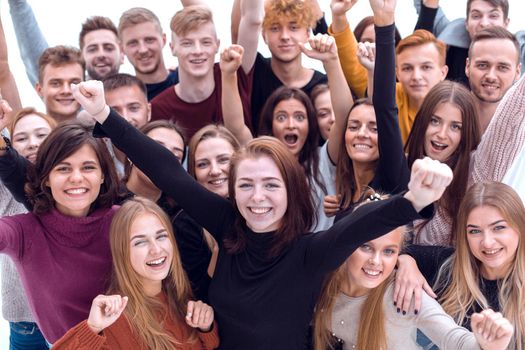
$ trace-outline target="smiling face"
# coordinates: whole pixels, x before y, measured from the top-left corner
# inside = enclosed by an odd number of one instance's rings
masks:
[[[360,163],[368,163],[376,161],[379,157],[377,127],[375,113],[373,106],[363,104],[354,108],[350,113],[347,123],[347,128],[345,132],[345,142],[347,154],[351,158],[353,162]]]
[[[274,231],[280,227],[283,217],[286,212],[288,203],[286,185],[280,172],[277,166],[273,160],[267,156],[262,155],[256,158],[247,158],[240,161],[237,166],[235,184],[235,201],[239,211],[245,220],[247,225],[252,231],[260,233]]]
[[[347,292],[349,296],[354,297],[361,296],[367,294],[369,290],[375,288],[388,278],[395,268],[401,247],[404,234],[404,228],[400,227],[383,236],[368,242],[359,247],[346,261],[346,268],[348,275],[348,285]]]
[[[470,56],[467,60],[466,70],[466,74],[469,79],[470,87],[476,98],[484,102],[493,103],[498,103],[503,97],[506,92],[520,76],[520,66],[518,60],[519,56],[517,50],[512,41],[503,39],[488,39],[475,42],[470,51]]]
[[[290,99],[280,101],[275,107],[273,112],[272,127],[272,135],[285,144],[292,153],[297,157],[305,144],[309,129],[306,107],[297,99],[292,98]]]
[[[333,111],[329,91],[324,91],[326,92],[321,93],[315,98],[314,105],[316,111],[316,115],[319,128],[321,135],[324,140],[328,140],[331,128],[335,121],[335,117]]]
[[[397,55],[397,61],[396,74],[399,81],[411,100],[422,100],[427,95],[431,88],[441,81],[445,79],[448,69],[440,63],[440,58],[439,51],[433,43],[427,43],[425,44],[406,48]]]
[[[98,157],[92,147],[86,143],[71,155],[56,164],[49,174],[48,179],[44,184],[49,187],[55,203],[56,209],[63,214],[70,216],[81,217],[87,215],[91,205],[97,198],[100,191],[100,187],[104,180]]]
[[[163,65],[162,50],[166,42],[166,38],[156,23],[152,22],[145,22],[124,28],[121,33],[121,39],[124,52],[137,73],[147,75],[157,73],[164,69]]]
[[[42,99],[45,105],[47,113],[59,122],[63,120],[75,118],[77,113],[81,106],[73,97],[70,86],[72,83],[77,84],[84,80],[83,67],[79,64],[75,63],[65,64],[66,65],[55,66],[51,64],[46,65],[43,71],[42,78],[42,82],[37,83],[36,88],[37,92]]]
[[[459,146],[461,140],[462,118],[462,114],[459,108],[455,105],[449,102],[445,102],[437,105],[436,109],[431,118],[425,134],[425,142],[424,146],[425,154],[432,159],[442,162],[446,162]]]
[[[223,138],[218,137],[206,138],[198,144],[195,150],[195,176],[197,181],[207,189],[225,198],[228,197],[228,179],[230,168],[230,162],[234,150],[231,144]]]
[[[297,22],[287,18],[283,18],[279,21],[274,23],[263,29],[263,37],[272,55],[272,60],[282,63],[289,63],[301,59],[301,52],[297,42],[305,43],[308,39],[309,31],[307,27],[299,25]]]
[[[129,234],[130,240],[130,260],[133,270],[137,273],[147,295],[154,296],[161,292],[162,282],[169,274],[173,257],[173,246],[168,232],[156,215],[152,213],[146,212],[137,217],[132,223]]]
[[[487,1],[483,0],[475,0],[470,3],[468,15],[466,21],[466,28],[471,39],[482,29],[492,26],[500,26],[506,28],[509,22],[509,18],[505,19],[503,11],[501,7],[495,7]]]
[[[13,130],[12,143],[13,148],[22,156],[34,164],[38,148],[51,131],[51,127],[46,120],[36,114],[28,114],[18,120]]]
[[[513,228],[508,223],[497,208],[490,206],[481,206],[473,209],[468,216],[466,229],[469,248],[474,257],[481,262],[481,272],[485,278],[493,280],[503,278],[511,267],[517,251],[520,237],[519,233]]]
[[[102,80],[106,77],[116,74],[124,60],[124,54],[121,52],[117,36],[111,30],[105,29],[99,29],[88,32],[83,39],[82,56],[86,64],[86,69],[91,79]]]
[[[215,60],[215,56],[218,52],[219,44],[216,33],[215,26],[212,22],[207,22],[192,30],[182,35],[178,35],[172,32],[172,41],[170,45],[173,55],[178,58],[179,66],[179,71],[194,77],[202,77],[213,73],[213,68]]]
[[[151,108],[146,96],[142,90],[136,85],[124,86],[111,90],[105,91],[106,100],[108,105],[121,115],[125,119],[136,128],[139,128],[144,125],[150,120],[151,114]]]

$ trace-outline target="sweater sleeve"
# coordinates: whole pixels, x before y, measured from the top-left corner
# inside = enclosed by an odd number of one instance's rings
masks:
[[[415,27],[415,30],[422,29],[426,30],[432,33],[433,33],[434,28],[434,21],[436,17],[437,11],[438,13],[438,8],[430,8],[426,6],[423,4],[421,4],[421,9],[419,13],[418,20]]]
[[[420,271],[431,286],[434,284],[438,271],[444,263],[455,251],[453,247],[437,246],[410,245],[405,248],[404,252],[414,258]]]
[[[117,114],[112,109],[109,116],[102,126],[103,134],[98,131],[100,124],[94,130],[95,136],[108,136],[116,147],[127,155],[134,165],[144,172],[161,191],[174,199],[192,217],[212,234],[220,242],[223,231],[231,226],[235,218],[235,210],[229,201],[207,190],[193,179],[184,169],[174,155],[163,146],[142,133]]]
[[[404,151],[398,119],[398,112],[396,100],[395,55],[395,43],[394,38],[395,24],[384,27],[376,27],[376,68],[374,74],[374,85],[373,102],[378,130],[379,160],[374,178],[371,184],[373,188],[395,194],[406,190],[410,177],[410,173]]]
[[[335,34],[330,26],[329,30],[329,34],[333,36],[336,42],[340,62],[347,82],[351,90],[360,98],[365,97],[368,81],[368,74],[366,70],[359,62],[357,56],[357,52],[358,44],[354,34],[348,26],[344,31]]]
[[[200,332],[198,332],[198,337],[201,343],[204,350],[209,350],[217,348],[219,345],[219,338],[218,333],[217,324],[218,323],[214,322],[212,331],[206,333]]]
[[[469,184],[486,181],[502,181],[504,176],[523,147],[525,139],[525,78],[521,76],[521,79],[512,87],[507,92],[499,104],[494,115],[477,148],[472,157]]]
[[[63,336],[59,340],[53,344],[53,349],[60,350],[110,350],[106,343],[106,337],[102,335],[96,334],[91,330],[87,324],[87,320],[81,322],[71,329]]]
[[[39,27],[31,7],[26,0],[9,0],[10,12],[20,52],[26,71],[26,73],[32,85],[35,86],[38,81],[38,63],[41,55],[49,46]]]
[[[30,162],[20,155],[11,147],[9,147],[5,155],[0,158],[0,179],[16,200],[21,203],[30,211],[32,210],[32,206],[27,199],[24,188],[27,176],[27,168],[31,166]]]
[[[360,246],[364,243],[374,239],[410,222],[421,217],[415,210],[410,202],[401,195],[397,195],[385,200],[375,201],[363,205],[334,224],[330,229],[313,234],[306,251],[305,262],[308,269],[325,273],[336,269]],[[422,210],[421,215],[427,217],[432,215],[433,209],[431,205]]]
[[[429,339],[441,349],[462,350],[476,350],[480,349],[473,333],[455,323],[451,316],[446,313],[436,300],[433,299],[424,293],[422,293],[422,304],[416,320],[417,326]]]

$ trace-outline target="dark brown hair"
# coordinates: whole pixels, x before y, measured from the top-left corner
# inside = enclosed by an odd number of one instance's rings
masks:
[[[147,95],[147,89],[145,84],[139,79],[135,76],[129,74],[123,73],[119,73],[109,76],[103,80],[104,91],[106,92],[115,90],[122,87],[131,87],[136,86],[143,92],[146,97]]]
[[[76,120],[64,122],[58,125],[40,145],[34,167],[30,167],[28,173],[28,182],[26,185],[26,192],[30,201],[33,205],[33,210],[35,214],[40,214],[50,211],[54,206],[55,202],[50,189],[46,184],[49,178],[49,174],[57,164],[77,151],[83,146],[87,144],[93,149],[97,156],[102,172],[104,180],[100,187],[100,191],[96,200],[91,204],[90,213],[99,208],[107,208],[111,207],[117,198],[118,178],[113,161],[103,140],[99,139],[95,139],[92,135],[92,126]]]
[[[362,36],[365,29],[371,25],[373,26],[374,25],[374,21],[373,16],[368,16],[364,18],[357,24],[357,25],[353,31],[356,38],[357,42],[361,42]],[[396,25],[395,28],[395,34],[394,32],[395,40],[396,47],[401,40],[401,36],[397,27]]]
[[[485,28],[480,31],[476,33],[470,44],[468,54],[469,58],[473,57],[472,56],[472,51],[475,44],[480,41],[487,40],[495,39],[500,40],[510,40],[514,45],[516,49],[517,61],[517,65],[520,61],[521,52],[520,44],[515,36],[511,32],[504,28],[499,26],[493,26],[491,27]]]
[[[297,160],[284,144],[274,137],[264,136],[252,140],[232,156],[228,183],[230,199],[238,212],[238,220],[235,227],[225,239],[225,247],[231,253],[237,253],[243,251],[246,243],[245,232],[246,224],[235,203],[235,186],[238,164],[245,159],[256,159],[262,157],[269,157],[277,166],[283,178],[286,187],[288,207],[274,236],[274,243],[270,253],[271,257],[277,255],[284,249],[309,230],[314,221],[314,207],[304,172]]]
[[[299,153],[298,159],[303,168],[311,187],[316,182],[326,194],[326,187],[320,178],[319,171],[319,154],[318,150],[320,134],[315,109],[308,95],[300,89],[281,86],[272,93],[268,98],[261,111],[260,119],[259,134],[273,136],[273,123],[275,107],[282,101],[294,99],[303,104],[306,110],[308,125],[308,133],[305,143]]]
[[[438,105],[444,103],[451,103],[461,111],[462,118],[461,137],[458,147],[445,163],[453,170],[454,178],[439,201],[438,210],[444,210],[448,217],[455,217],[459,209],[460,203],[466,192],[469,174],[470,158],[471,153],[477,146],[480,140],[480,133],[474,99],[469,90],[459,83],[448,81],[443,81],[434,86],[429,92],[425,98],[422,105],[417,113],[410,133],[405,146],[409,169],[416,160],[426,156],[424,148],[426,131]]]
[[[38,65],[38,80],[40,84],[43,84],[43,76],[44,70],[47,65],[51,65],[57,67],[64,66],[70,64],[77,64],[81,66],[82,70],[83,79],[85,78],[84,74],[85,68],[85,64],[81,57],[80,51],[76,48],[62,45],[57,45],[59,46],[49,47],[43,52],[39,58]]]
[[[93,16],[86,19],[82,26],[79,36],[79,46],[82,51],[84,44],[84,37],[89,33],[96,30],[108,30],[115,34],[118,44],[118,34],[117,29],[115,25],[112,20],[107,17],[99,16]]]

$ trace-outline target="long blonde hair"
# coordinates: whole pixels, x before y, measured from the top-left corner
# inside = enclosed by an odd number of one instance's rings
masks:
[[[140,197],[136,197],[125,202],[115,215],[112,221],[110,231],[110,243],[113,260],[113,269],[110,293],[116,293],[128,296],[129,300],[124,312],[132,331],[144,344],[148,349],[164,350],[173,349],[176,344],[196,341],[196,332],[192,330],[188,339],[174,339],[164,328],[163,323],[169,316],[175,321],[185,322],[186,306],[192,295],[190,284],[181,263],[178,249],[174,237],[172,226],[168,218],[161,208],[151,201]],[[130,243],[129,232],[134,221],[139,217],[147,213],[155,215],[166,229],[169,239],[173,246],[173,255],[170,272],[162,283],[162,290],[167,297],[168,305],[167,310],[160,301],[155,298],[146,295],[141,280],[132,267],[130,261]]]
[[[474,257],[469,248],[466,231],[468,217],[473,209],[483,206],[488,206],[496,208],[511,227],[521,235],[525,234],[525,208],[520,198],[512,188],[502,183],[490,182],[486,183],[476,183],[468,190],[460,206],[457,218],[454,224],[453,231],[457,244],[455,253],[451,256],[439,271],[435,288],[438,292],[442,290],[440,301],[443,308],[459,324],[464,324],[468,316],[468,311],[476,307],[485,309],[490,307],[479,286],[483,278],[480,270],[481,262]],[[513,339],[509,348],[520,350],[525,349],[524,343],[525,325],[525,311],[523,304],[525,297],[525,240],[520,237],[517,250],[511,266],[504,278],[498,281],[499,292],[498,297],[501,312],[515,327]]]

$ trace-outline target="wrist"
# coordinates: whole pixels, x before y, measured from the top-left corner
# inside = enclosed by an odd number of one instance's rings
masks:
[[[208,333],[212,331],[214,327],[214,323],[212,321],[211,325],[206,328],[200,328],[199,326],[198,330],[199,332],[204,333]]]
[[[439,7],[439,1],[433,0],[423,0],[422,2],[424,6],[428,8],[432,8],[435,9]]]
[[[90,320],[86,321],[87,326],[88,326],[93,333],[97,334],[101,333],[104,329],[103,327],[99,327],[95,326],[88,321]]]
[[[419,212],[426,206],[419,203],[417,203],[417,201],[415,197],[411,191],[409,189],[409,191],[405,193],[404,198],[410,201],[416,212]]]
[[[95,119],[98,122],[102,124],[107,118],[109,116],[110,110],[109,106],[106,103],[103,108],[98,112],[92,115]]]
[[[331,28],[334,34],[342,32],[348,27],[349,27],[349,23],[346,17],[346,15],[333,15],[332,20]]]
[[[375,26],[379,27],[383,27],[388,26],[394,24],[394,18],[395,20],[394,13],[387,12],[389,13],[382,13],[374,14],[374,22]]]

